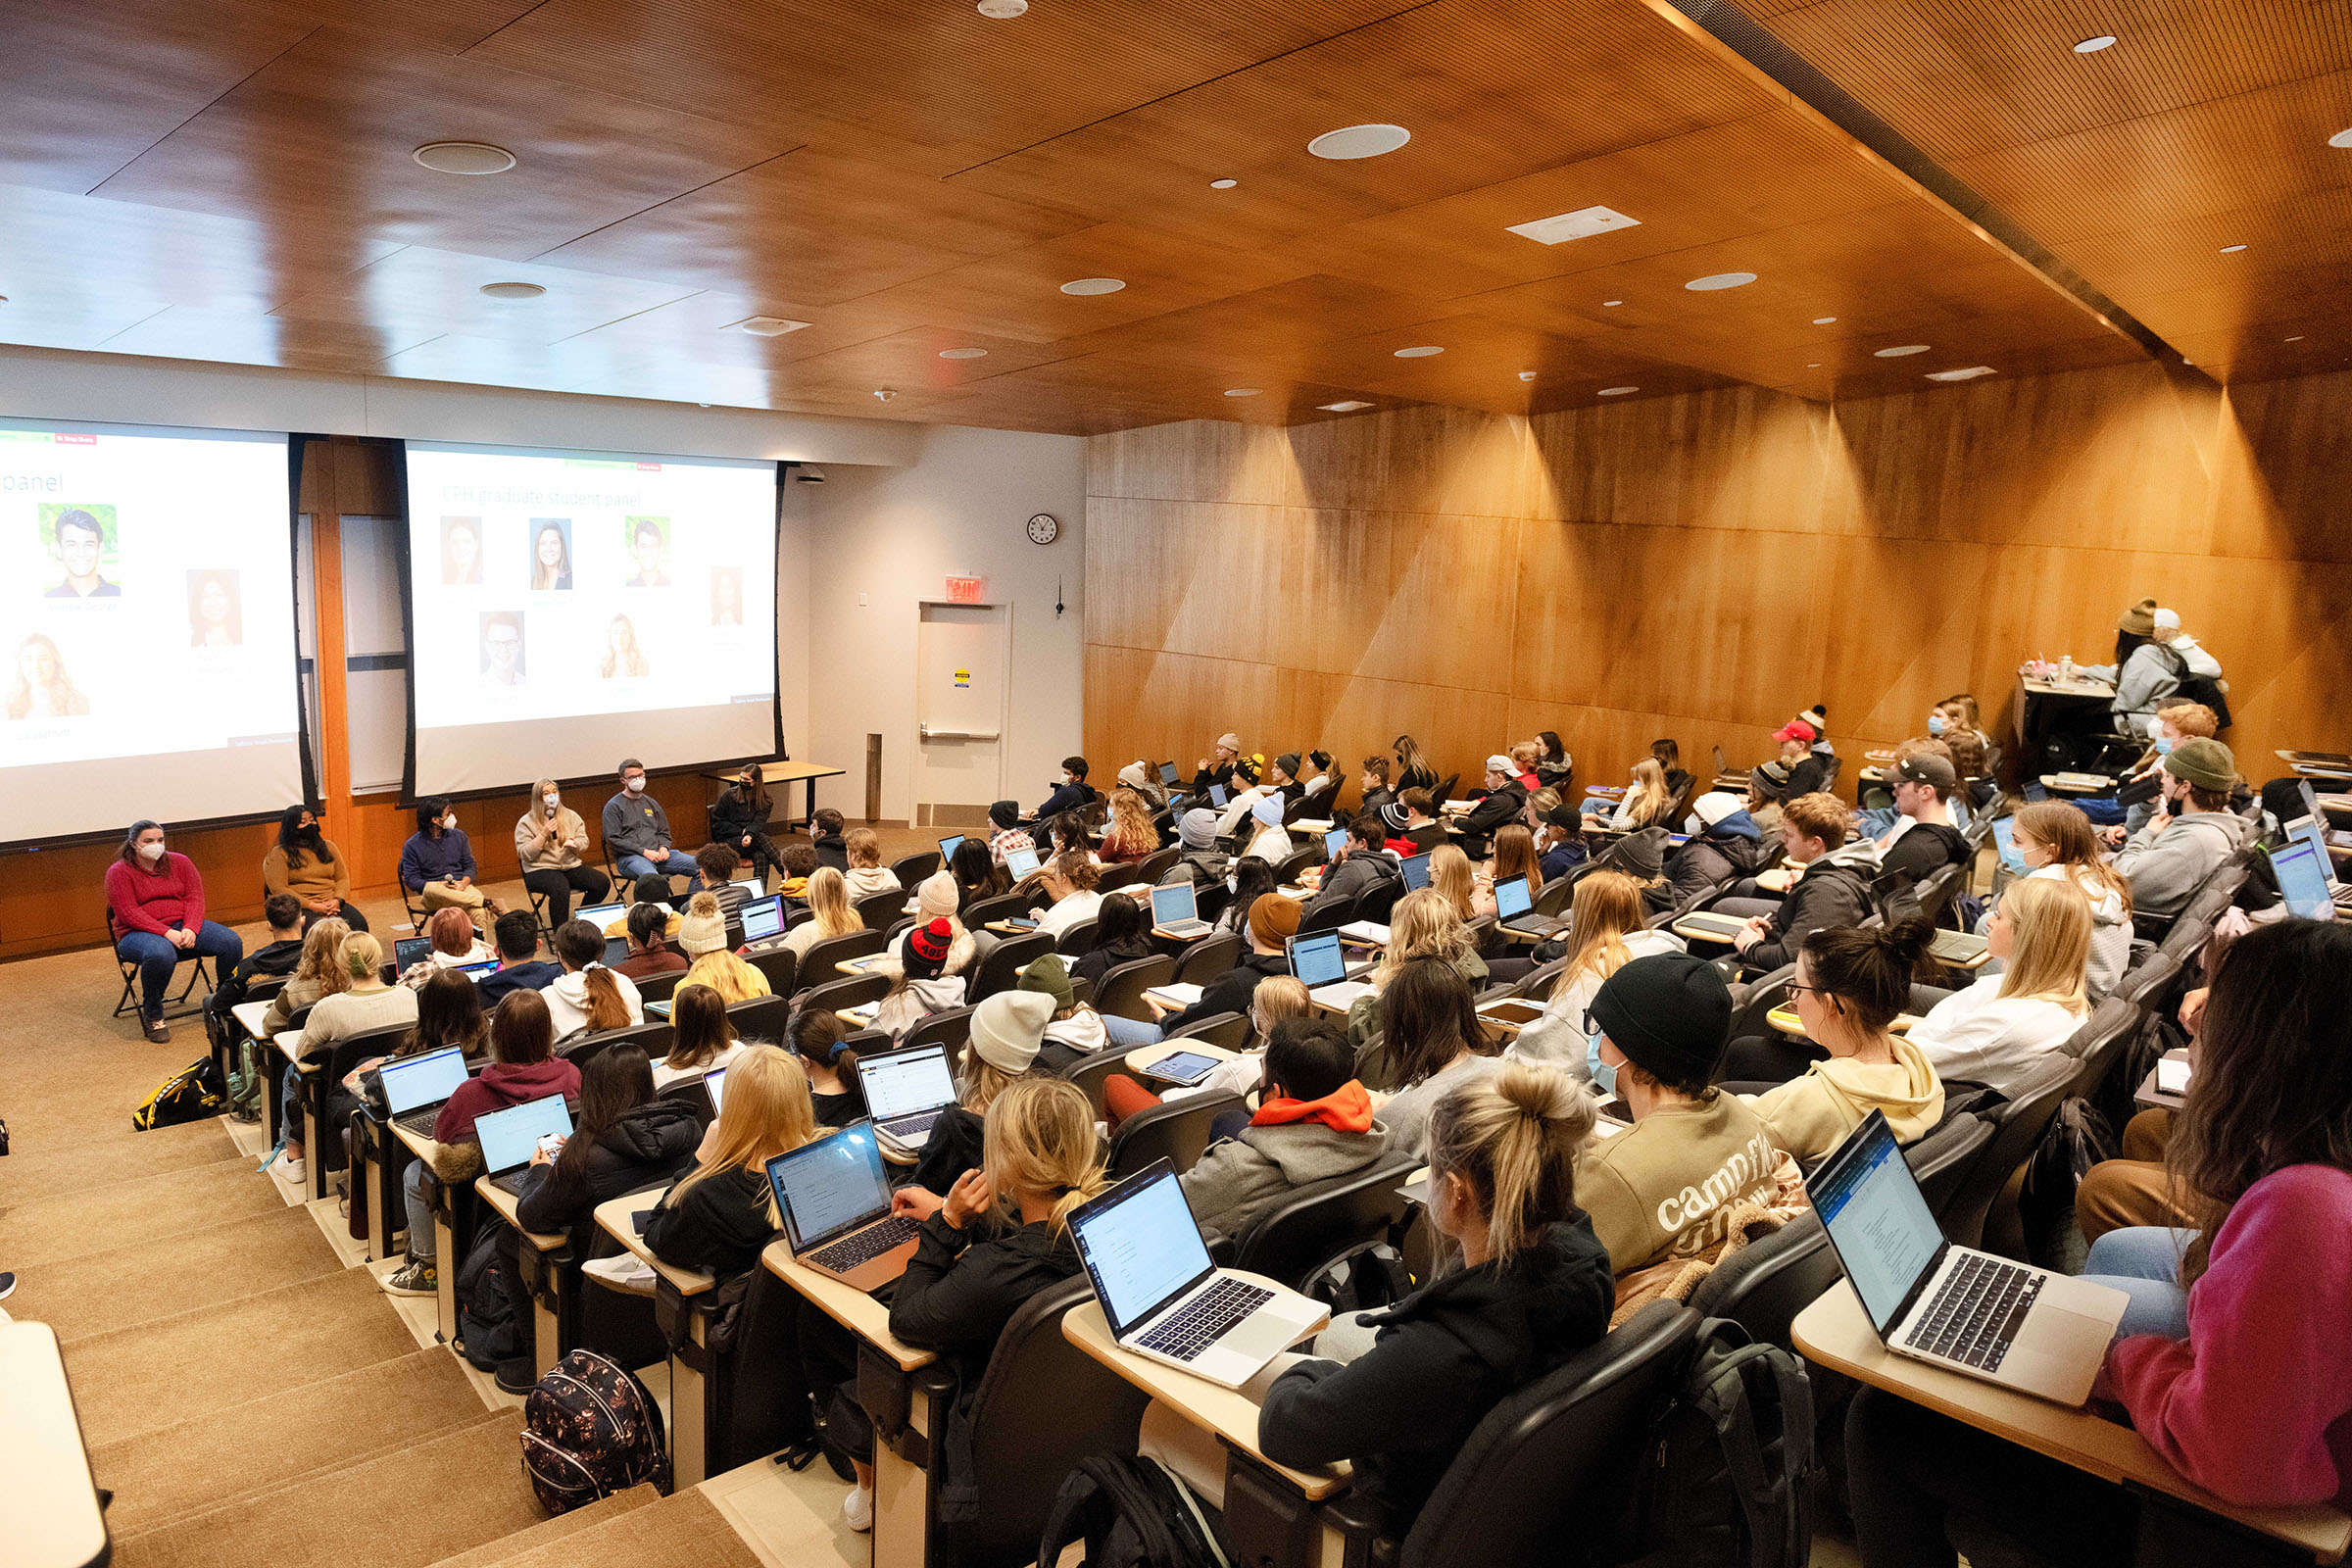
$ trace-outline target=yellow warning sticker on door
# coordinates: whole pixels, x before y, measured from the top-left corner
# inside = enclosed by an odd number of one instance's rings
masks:
[[[968,688],[971,681],[971,673],[969,669],[959,668],[954,671],[954,684],[958,688]]]

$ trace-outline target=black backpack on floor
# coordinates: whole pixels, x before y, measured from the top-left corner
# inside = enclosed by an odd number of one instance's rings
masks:
[[[643,1384],[628,1370],[593,1351],[574,1348],[538,1382],[524,1403],[524,1428],[520,1436],[523,1466],[543,1506],[552,1514],[564,1513],[650,1481],[666,1493],[670,1485],[662,1413]]]
[[[1633,1556],[1642,1568],[1805,1568],[1810,1559],[1813,1494],[1817,1479],[1812,1391],[1801,1363],[1778,1345],[1749,1343],[1744,1330],[1728,1319],[1709,1319],[1701,1326],[1680,1388],[1654,1416],[1647,1437],[1648,1460],[1630,1513],[1641,1548]]]
[[[1207,1510],[1164,1465],[1148,1457],[1098,1455],[1083,1459],[1065,1478],[1043,1527],[1037,1562],[1055,1563],[1072,1540],[1084,1540],[1084,1568],[1230,1568],[1230,1559]]]
[[[171,1075],[131,1113],[133,1129],[143,1131],[199,1120],[220,1114],[225,1106],[224,1088],[219,1066],[209,1055]]]
[[[501,1225],[485,1225],[462,1263],[453,1285],[458,1310],[459,1341],[457,1348],[470,1364],[483,1371],[495,1372],[500,1364],[524,1354],[525,1346],[505,1277],[510,1267],[497,1247]]]

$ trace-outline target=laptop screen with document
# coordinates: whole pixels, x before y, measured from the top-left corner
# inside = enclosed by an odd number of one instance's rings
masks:
[[[859,1089],[874,1119],[881,1120],[919,1113],[948,1104],[956,1100],[956,1087],[944,1047],[919,1047],[909,1051],[884,1054],[860,1059],[857,1069]]]
[[[1010,876],[1016,881],[1023,879],[1036,871],[1041,863],[1039,856],[1034,849],[1015,848],[1007,852],[1004,864]]]
[[[467,1076],[462,1050],[453,1047],[414,1056],[386,1061],[378,1071],[390,1114],[398,1116],[426,1104],[449,1099]]]
[[[1070,1230],[1114,1339],[1125,1337],[1156,1311],[1212,1272],[1211,1259],[1172,1168],[1163,1160],[1083,1206],[1071,1216]]]
[[[2332,919],[2334,910],[2327,875],[2321,868],[2323,852],[2316,851],[2311,843],[2299,838],[2280,848],[2270,851],[2269,856],[2283,899],[2292,913],[2302,918]]]
[[[1326,932],[1303,938],[1291,938],[1288,944],[1293,974],[1310,989],[1338,982],[1348,978],[1337,932]]]
[[[1152,888],[1151,898],[1153,924],[1165,929],[1179,922],[1197,919],[1197,902],[1194,887],[1188,882]]]
[[[891,1193],[872,1124],[859,1121],[766,1161],[766,1172],[795,1253],[805,1251],[845,1231],[882,1217],[891,1207]]]
[[[1404,858],[1398,863],[1404,885],[1409,892],[1429,887],[1430,875],[1429,867],[1430,853],[1422,853]]]
[[[1849,1280],[1883,1340],[1891,1333],[1938,1258],[1943,1236],[1881,1111],[1874,1110],[1806,1185]]]
[[[562,1095],[553,1095],[479,1116],[475,1124],[486,1169],[494,1175],[529,1162],[541,1138],[551,1133],[569,1136],[572,1124]]]
[[[938,840],[942,866],[949,865],[956,851],[964,841],[964,835],[953,835]]]
[[[1494,884],[1497,917],[1504,921],[1529,913],[1533,906],[1527,880],[1524,876],[1510,878]]]
[[[781,895],[773,895],[744,905],[740,912],[743,937],[746,943],[767,940],[781,933],[784,922]]]
[[[2307,817],[2285,824],[2285,830],[2292,841],[2308,844],[2314,853],[2316,862],[2324,877],[2332,885],[2337,879],[2334,875],[2332,858],[2328,849],[2323,828],[2317,819]]]

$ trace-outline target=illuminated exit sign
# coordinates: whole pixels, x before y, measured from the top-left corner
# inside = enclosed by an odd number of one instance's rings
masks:
[[[951,576],[946,579],[947,597],[950,603],[976,604],[983,602],[984,578]]]

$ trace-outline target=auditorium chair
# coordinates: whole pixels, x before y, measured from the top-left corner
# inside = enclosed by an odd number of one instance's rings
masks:
[[[1245,1100],[1232,1094],[1214,1093],[1189,1096],[1140,1110],[1126,1119],[1113,1134],[1105,1159],[1107,1175],[1114,1182],[1138,1173],[1156,1160],[1167,1159],[1179,1174],[1192,1168],[1211,1140],[1213,1121],[1227,1111],[1249,1112]]]

